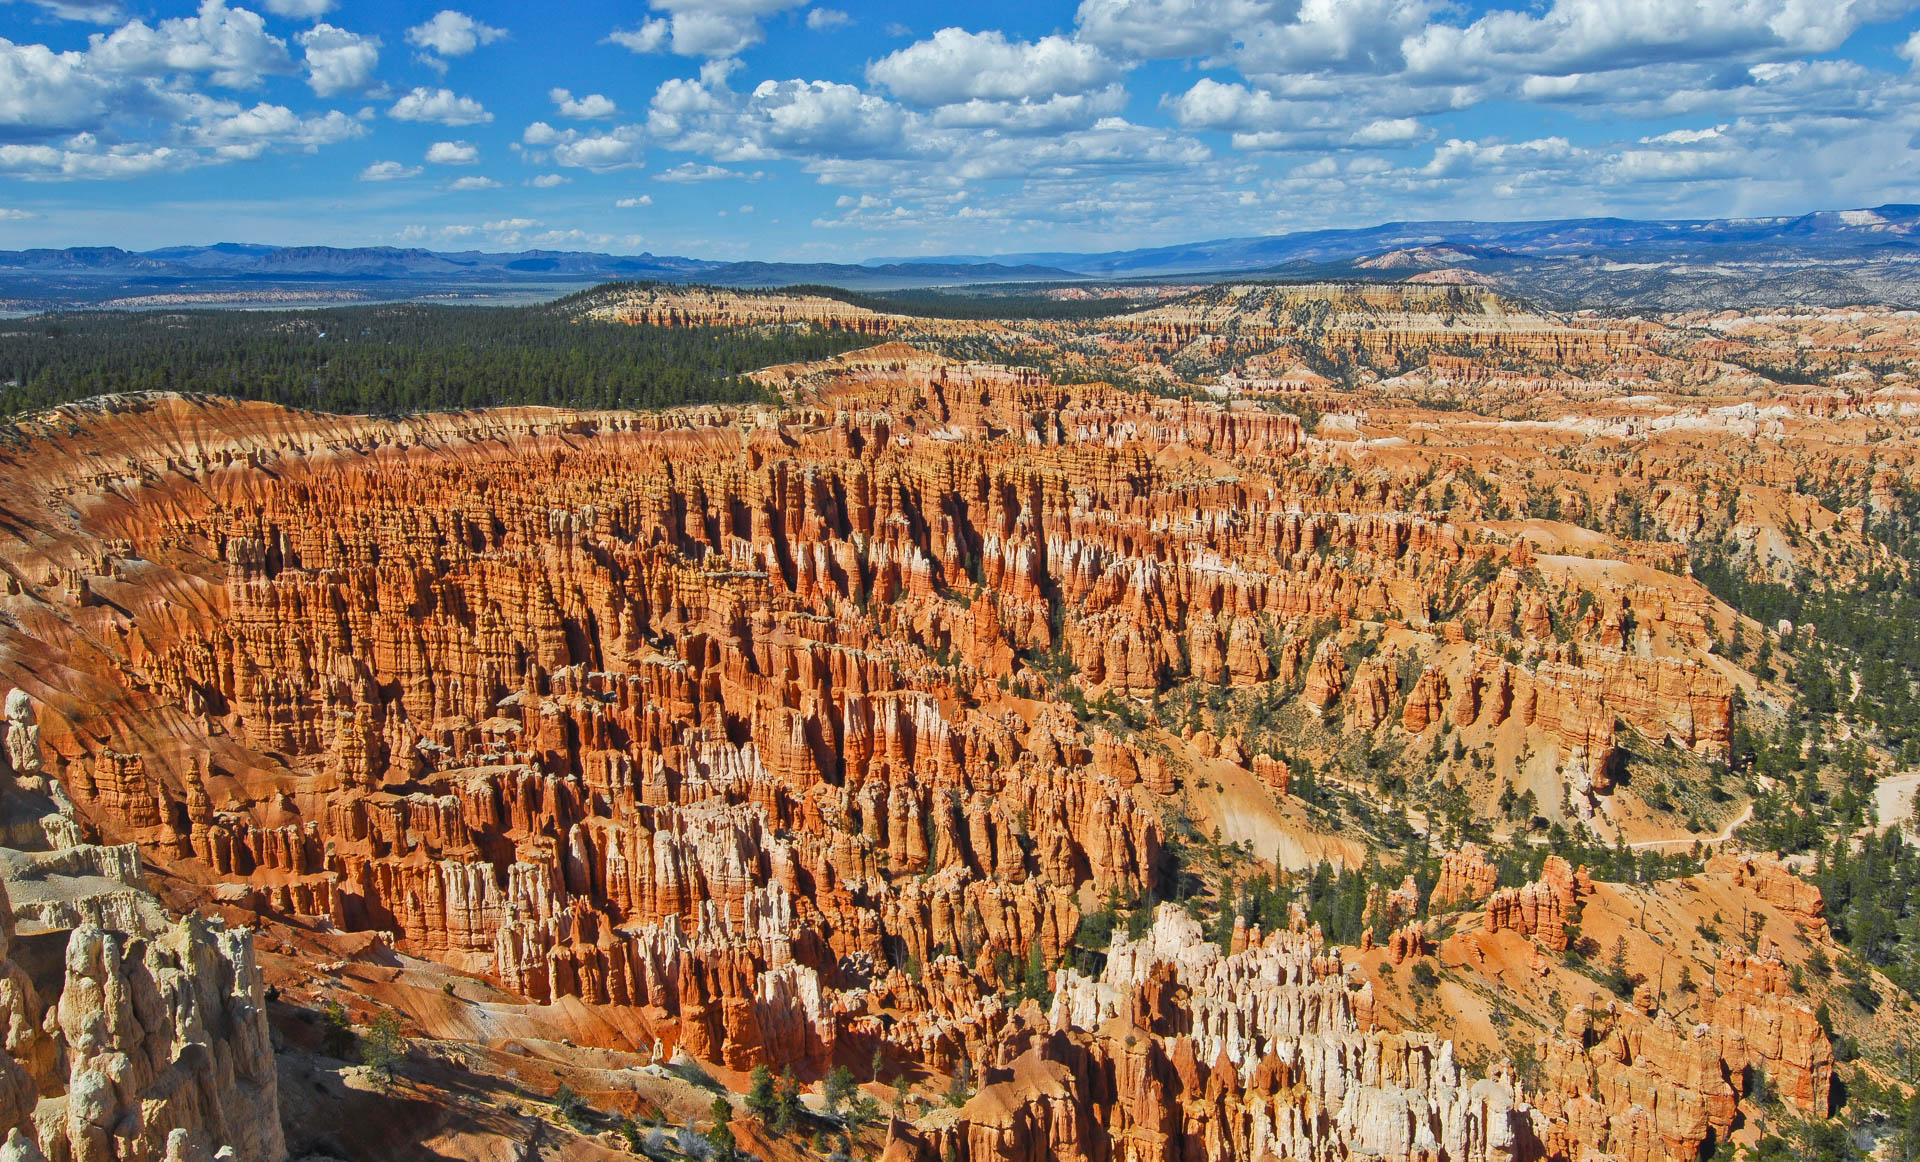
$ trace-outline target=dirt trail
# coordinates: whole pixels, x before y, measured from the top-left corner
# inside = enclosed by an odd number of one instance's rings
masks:
[[[1634,842],[1627,845],[1630,849],[1641,849],[1671,847],[1690,847],[1696,842],[1711,845],[1725,842],[1732,837],[1733,832],[1750,820],[1753,813],[1753,804],[1749,802],[1740,814],[1728,823],[1717,835],[1709,837],[1687,837],[1670,839],[1650,840]]]

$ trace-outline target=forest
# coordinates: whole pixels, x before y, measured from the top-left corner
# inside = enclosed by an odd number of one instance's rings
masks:
[[[218,395],[321,411],[385,416],[508,405],[649,409],[703,402],[755,402],[766,396],[744,373],[769,365],[822,358],[873,342],[870,338],[819,326],[743,327],[664,327],[579,320],[571,298],[537,306],[487,307],[409,304],[282,311],[73,312],[43,315],[0,324],[0,417],[106,394],[157,390]]]

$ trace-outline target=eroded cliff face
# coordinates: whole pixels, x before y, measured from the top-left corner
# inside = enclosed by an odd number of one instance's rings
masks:
[[[1530,1112],[1509,1075],[1475,1081],[1462,1075],[1448,1043],[1427,1034],[1383,1033],[1372,1024],[1369,989],[1344,971],[1339,953],[1306,932],[1277,933],[1227,958],[1205,938],[1198,925],[1167,905],[1140,941],[1118,940],[1099,979],[1063,972],[1051,1014],[1051,1029],[1001,1047],[979,1091],[948,1124],[932,1131],[896,1127],[891,1157],[1059,1158],[1320,1157],[1357,1151],[1388,1158],[1439,1156],[1466,1159],[1526,1156],[1533,1139]]]
[[[1780,961],[1729,952],[1715,975],[1704,1019],[1687,1028],[1662,1009],[1612,1003],[1600,1012],[1577,1005],[1540,1048],[1539,1088],[1531,1088],[1502,1060],[1476,1078],[1457,1061],[1453,1043],[1422,1031],[1389,1031],[1376,1021],[1373,989],[1361,967],[1306,929],[1270,934],[1227,956],[1175,907],[1165,904],[1140,940],[1116,939],[1099,978],[1062,971],[1047,1031],[1003,1042],[985,1062],[985,1085],[938,1129],[894,1127],[892,1157],[938,1158],[1322,1158],[1357,1153],[1388,1159],[1694,1159],[1731,1132],[1752,1070],[1779,1078],[1784,1098],[1805,1116],[1825,1116],[1832,1077],[1832,1051],[1806,1005],[1789,995]]]
[[[13,777],[0,777],[0,809],[12,846],[0,848],[0,1087],[0,1157],[49,1162],[151,1162],[217,1158],[278,1162],[288,1156],[282,1135],[275,1064],[252,933],[189,916],[175,921],[144,887],[137,849],[79,843],[71,806],[17,762]],[[9,705],[18,708],[26,697],[16,690]]]
[[[662,416],[502,412],[381,423],[159,397],[22,427],[0,459],[7,528],[0,675],[32,695],[7,709],[9,765],[48,773],[72,800],[71,826],[167,871],[173,890],[258,922],[389,933],[395,949],[486,978],[532,1005],[612,1006],[626,1016],[592,1035],[740,1069],[886,1060],[942,1074],[983,1067],[985,1086],[947,1130],[901,1129],[898,1149],[986,1157],[1333,1157],[1356,1150],[1397,1159],[1575,1156],[1574,1143],[1639,1159],[1692,1157],[1677,1137],[1656,1151],[1533,1094],[1505,1067],[1462,1071],[1444,1037],[1381,1025],[1345,954],[1306,931],[1237,934],[1229,957],[1164,915],[1143,942],[1117,941],[1098,977],[1058,973],[1050,1015],[1009,996],[1026,964],[1059,965],[1086,910],[1169,890],[1169,803],[1240,776],[1265,811],[1285,808],[1296,765],[1214,706],[1244,694],[1302,714],[1329,744],[1419,750],[1466,738],[1561,821],[1606,814],[1629,742],[1702,763],[1726,756],[1735,674],[1710,655],[1728,613],[1678,574],[1534,552],[1528,537],[1446,510],[1430,466],[1407,458],[1365,473],[1285,413],[1054,385],[1028,370],[954,362],[893,343],[799,372],[787,409],[693,409]],[[58,1151],[110,1145],[137,1092],[174,1093],[152,1121],[231,1134],[226,1103],[170,1079],[180,1056],[112,1023],[57,1024],[88,1078]],[[229,948],[219,997],[180,992],[200,936],[116,938],[99,925],[74,927],[74,996],[174,996],[244,1027],[245,955]],[[1446,863],[1431,906],[1557,952],[1593,888],[1577,869],[1551,863],[1539,883],[1500,892],[1485,856],[1464,850]],[[1432,953],[1412,887],[1381,953],[1401,965]],[[1143,705],[1195,690],[1185,723],[1085,709]],[[1626,1019],[1566,1038],[1593,1070]],[[1809,1102],[1826,1084],[1812,1049],[1768,1058],[1801,1063]],[[215,1077],[258,1078],[252,1051],[236,1047]],[[1303,827],[1288,841],[1334,851],[1341,838]],[[1601,331],[1537,342],[1615,343]]]

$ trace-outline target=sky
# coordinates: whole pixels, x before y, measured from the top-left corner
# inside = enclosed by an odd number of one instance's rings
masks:
[[[539,248],[801,261],[1121,248],[1402,220],[1762,216],[1920,199],[1920,0],[1516,0],[1508,5],[1418,0],[975,0],[969,4],[840,0],[629,0],[623,3],[358,3],[353,0],[227,0],[146,4],[107,0],[0,0],[0,248],[109,244],[134,249],[218,242],[500,250]]]

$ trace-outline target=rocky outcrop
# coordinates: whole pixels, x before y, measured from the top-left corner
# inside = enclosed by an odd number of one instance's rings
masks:
[[[1478,903],[1493,894],[1499,874],[1477,844],[1464,843],[1458,850],[1443,853],[1440,858],[1438,877],[1430,894],[1429,907],[1436,912],[1449,911]]]
[[[1815,1010],[1792,990],[1788,969],[1777,957],[1752,955],[1730,948],[1721,955],[1714,973],[1715,997],[1706,1018],[1730,1072],[1744,1082],[1748,1070],[1759,1067],[1779,1097],[1806,1117],[1827,1117],[1831,1107],[1834,1057],[1830,1040],[1817,1018]]]
[[[1355,726],[1362,730],[1372,730],[1386,720],[1390,703],[1394,694],[1394,674],[1390,667],[1379,660],[1370,658],[1363,661],[1356,667],[1352,684],[1347,694],[1350,716]]]
[[[1777,858],[1758,854],[1722,851],[1708,860],[1704,868],[1707,873],[1727,876],[1735,886],[1744,888],[1794,919],[1816,939],[1825,939],[1828,931],[1824,913],[1824,899],[1819,888],[1796,874]]]
[[[1569,945],[1568,926],[1577,923],[1582,900],[1593,892],[1586,868],[1575,869],[1560,856],[1548,856],[1539,879],[1516,888],[1501,889],[1488,898],[1484,911],[1486,928],[1490,932],[1511,931],[1537,940],[1544,948],[1563,952]]]
[[[64,1096],[43,1101],[36,1115],[40,1147],[52,1162],[115,1162],[157,1158],[179,1149],[231,1149],[234,1158],[275,1161],[286,1156],[280,1125],[275,1068],[250,933],[211,931],[194,920],[187,920],[148,939],[86,926],[74,930],[67,949],[65,983],[53,1010],[70,1070]]]
[[[1700,1021],[1684,1025],[1665,1012],[1612,1003],[1603,1010],[1574,1007],[1558,1036],[1546,1039],[1539,1050],[1545,1084],[1537,1100],[1555,1124],[1547,1139],[1554,1156],[1578,1157],[1583,1151],[1641,1159],[1691,1162],[1732,1132],[1754,1071],[1763,1071],[1782,1099],[1804,1116],[1825,1117],[1829,1111],[1832,1076],[1832,1049],[1811,1008],[1791,995],[1783,964],[1732,951],[1722,957]]]
[[[1351,982],[1339,953],[1308,932],[1276,932],[1233,956],[1224,956],[1179,909],[1163,904],[1151,929],[1137,942],[1117,936],[1099,978],[1061,971],[1051,1017],[1052,1033],[988,1072],[988,1084],[940,1131],[895,1129],[895,1157],[940,1157],[949,1142],[963,1157],[1107,1158],[1114,1145],[1141,1157],[1316,1157],[1351,1152],[1401,1159],[1429,1156],[1482,1160],[1536,1157],[1543,1124],[1504,1069],[1478,1081],[1462,1076],[1449,1043],[1421,1033],[1383,1033],[1373,1026],[1371,988]],[[1395,944],[1409,954],[1424,939],[1411,930]]]
[[[42,1157],[52,1162],[148,1162],[184,1149],[261,1162],[284,1160],[275,1070],[250,932],[218,930],[191,919],[150,932],[109,931],[85,922],[69,936],[59,993],[42,998],[25,971],[7,955],[15,936],[14,912],[0,889],[0,1026],[4,1027],[4,1057],[0,1057],[0,1124],[8,1134],[5,1157]]]
[[[40,732],[32,700],[23,690],[17,688],[8,690],[4,704],[4,755],[8,770],[18,774],[35,774],[42,770],[43,762],[40,740]]]
[[[1437,668],[1429,667],[1421,672],[1408,694],[1402,713],[1402,726],[1411,734],[1422,734],[1430,725],[1441,721],[1449,694],[1449,687],[1444,673]]]
[[[1257,754],[1252,757],[1250,769],[1270,788],[1278,795],[1285,796],[1291,787],[1292,772],[1289,764],[1273,756],[1265,754]]]
[[[1346,686],[1346,664],[1333,639],[1329,638],[1320,644],[1307,668],[1303,694],[1309,706],[1318,711],[1326,711],[1337,702]]]

